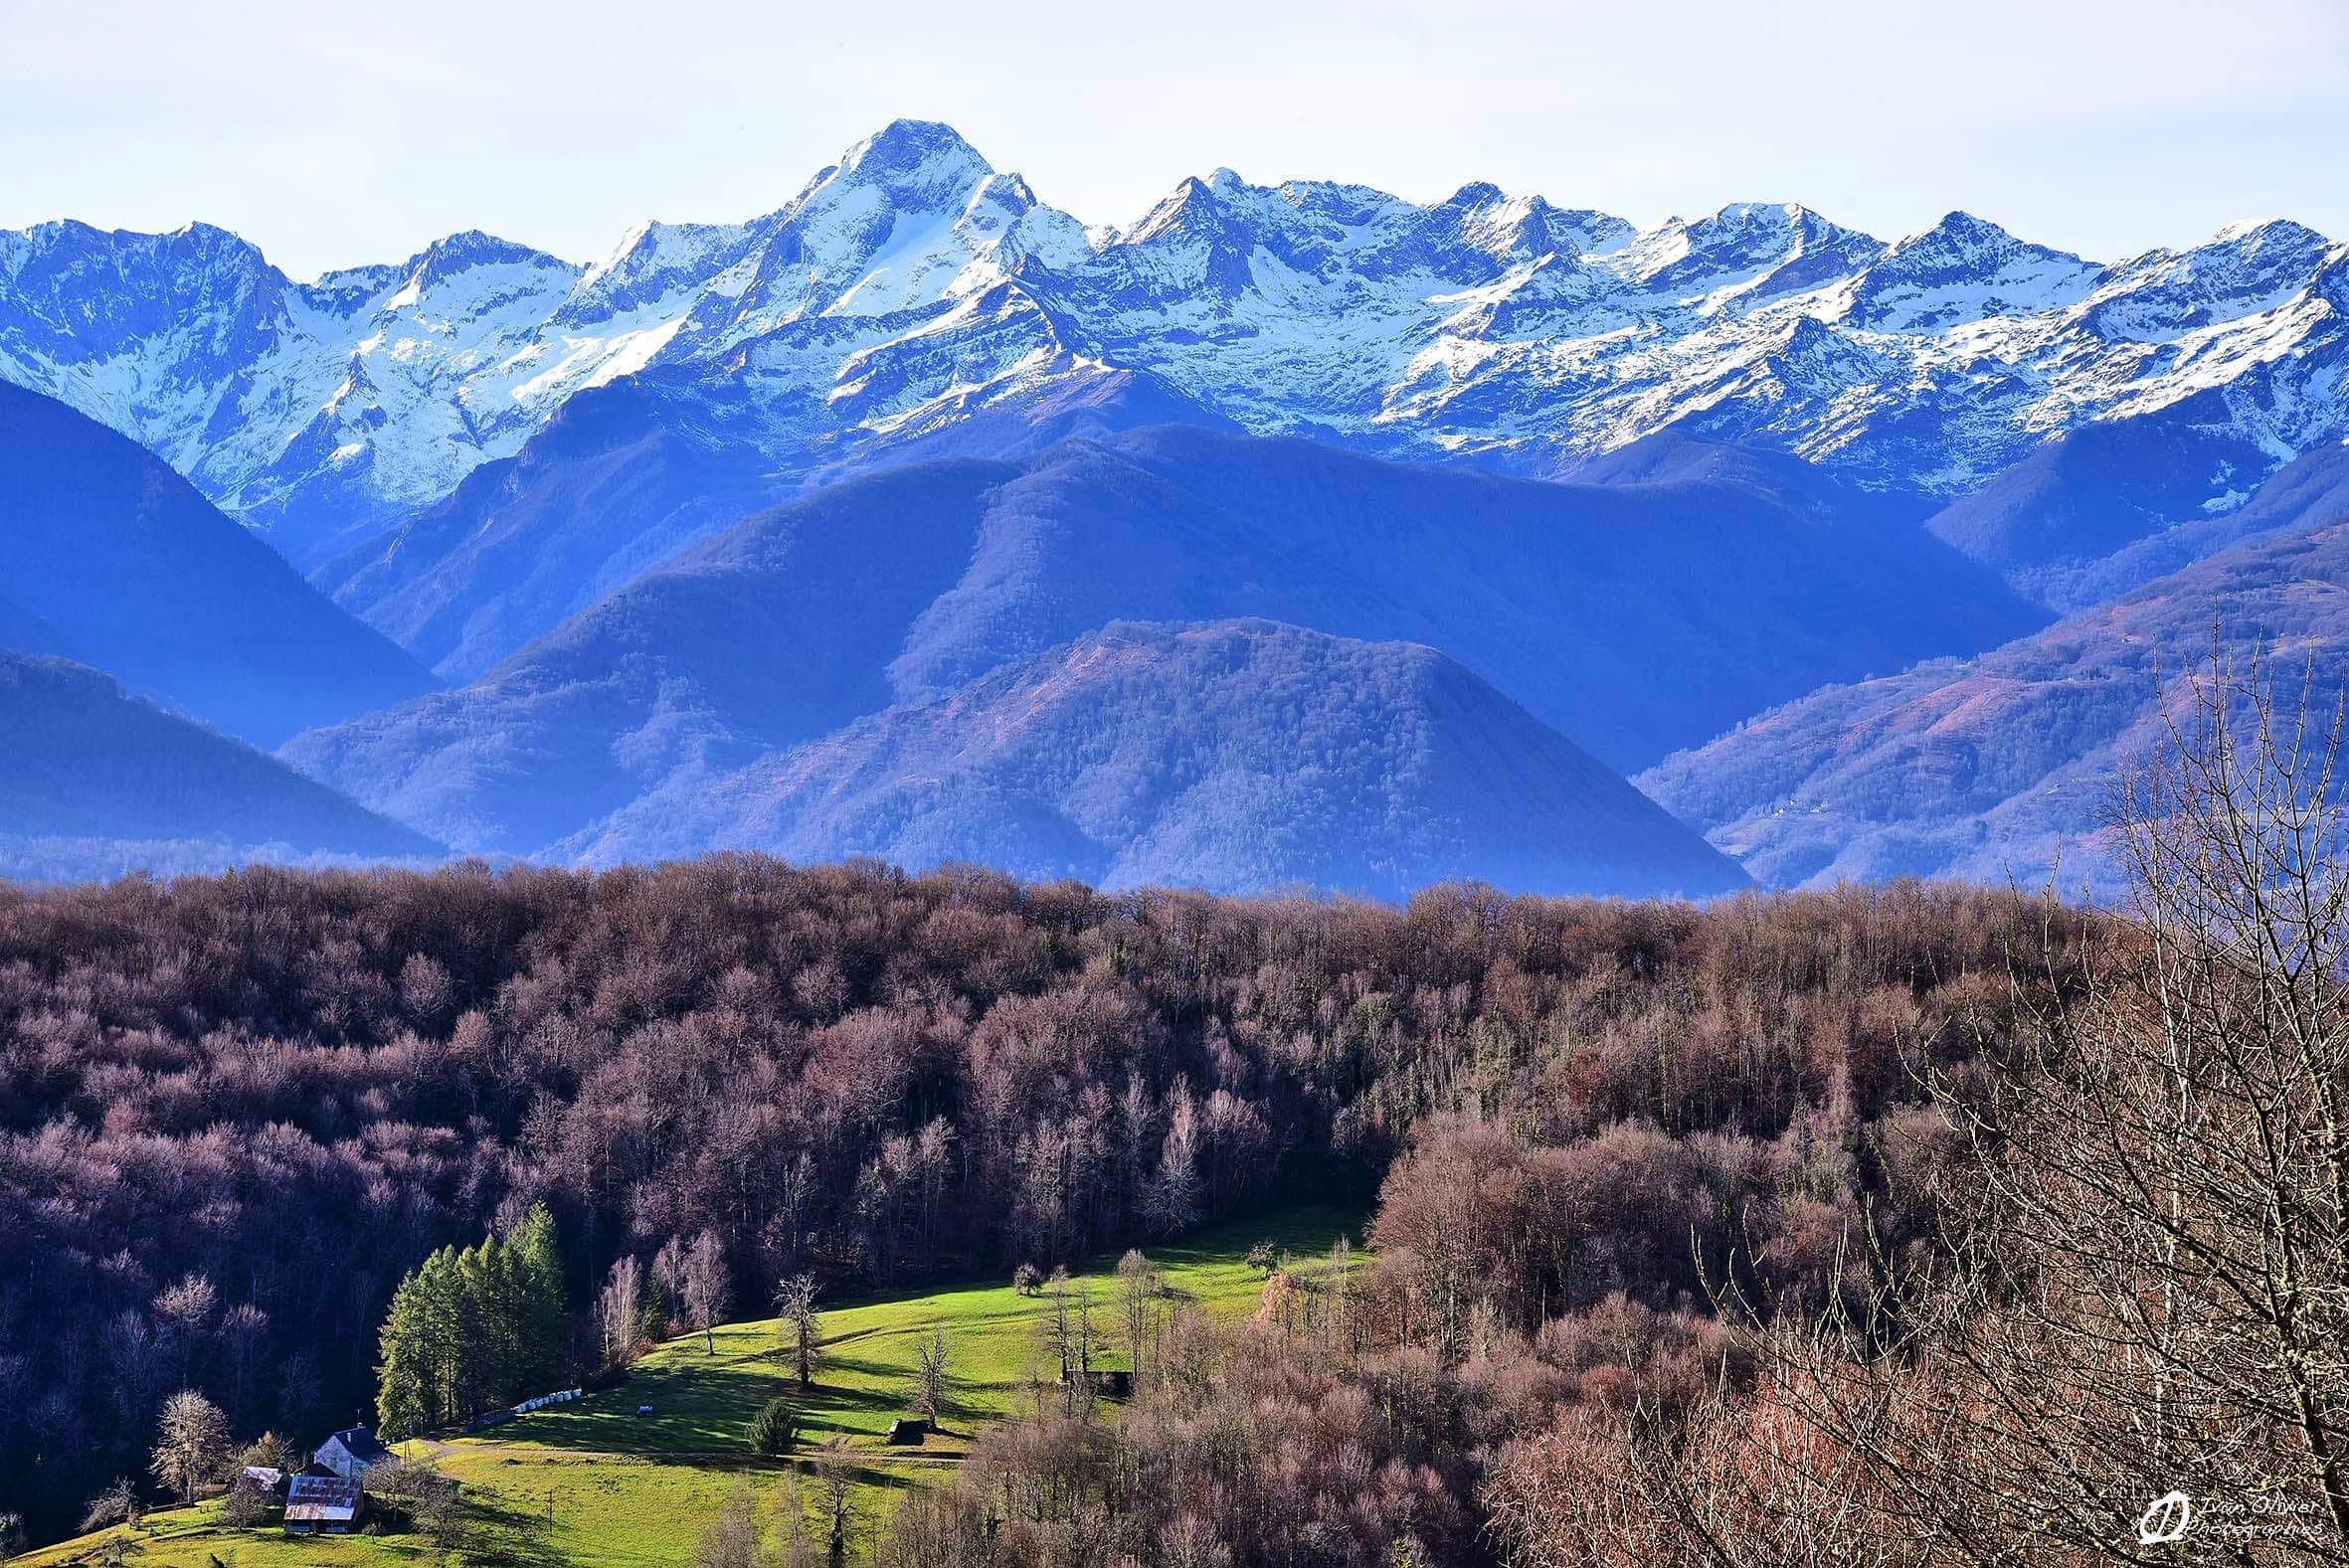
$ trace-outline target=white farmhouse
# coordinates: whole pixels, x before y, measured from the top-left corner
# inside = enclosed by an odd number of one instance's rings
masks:
[[[392,1455],[366,1427],[354,1427],[333,1433],[315,1452],[313,1457],[316,1464],[351,1481],[361,1481],[369,1470],[392,1459]]]

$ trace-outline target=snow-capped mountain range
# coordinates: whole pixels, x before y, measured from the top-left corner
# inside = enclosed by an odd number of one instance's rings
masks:
[[[1296,433],[1388,455],[1457,458],[1543,476],[1666,428],[1795,452],[1865,485],[1954,497],[2078,427],[2189,406],[2258,457],[2215,464],[2199,508],[2225,512],[2269,472],[2349,421],[2349,248],[2287,221],[2232,228],[2199,246],[2102,264],[2031,245],[1965,213],[1889,244],[1794,206],[1744,204],[1651,229],[1476,184],[1425,207],[1360,186],[1309,182],[1254,187],[1227,170],[1184,183],[1129,228],[1086,228],[939,124],[900,120],[852,147],[778,211],[739,225],[643,224],[587,266],[476,232],[446,238],[405,261],[291,280],[243,239],[202,225],[155,237],[57,223],[0,235],[0,377],[51,395],[143,443],[305,566],[446,496],[480,463],[515,453],[576,393],[642,371],[719,390],[781,471],[1109,375],[1141,375],[1255,433]]]

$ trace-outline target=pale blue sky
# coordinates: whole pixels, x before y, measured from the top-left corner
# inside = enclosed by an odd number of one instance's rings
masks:
[[[294,273],[406,256],[440,234],[475,226],[585,261],[640,218],[739,219],[777,207],[846,143],[898,114],[947,120],[1049,201],[1090,222],[1129,222],[1182,176],[1228,164],[1252,180],[1339,177],[1430,200],[1476,178],[1648,222],[1739,200],[1796,200],[1889,239],[1962,206],[2040,240],[2105,259],[2200,238],[2233,219],[2290,216],[2349,238],[2349,5],[2340,0],[1984,0],[1926,5],[1675,0],[1435,6],[1193,0],[1153,8],[1042,0],[1015,5],[887,0],[825,5],[405,0],[382,6],[238,0],[217,7],[104,0],[0,0],[0,228],[69,216],[111,227],[167,229],[197,217],[241,231]]]

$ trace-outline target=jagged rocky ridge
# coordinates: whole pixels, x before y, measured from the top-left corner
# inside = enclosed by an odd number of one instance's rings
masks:
[[[2180,503],[2223,512],[2342,421],[2349,250],[2290,222],[2233,228],[2195,247],[2099,264],[2031,245],[1965,213],[1889,244],[1794,206],[1743,204],[1650,229],[1475,184],[1425,207],[1358,186],[1314,182],[1254,187],[1227,170],[1185,182],[1132,225],[1087,229],[937,124],[901,120],[857,144],[778,210],[740,225],[642,225],[588,266],[473,232],[441,240],[407,261],[292,281],[237,237],[199,225],[164,237],[103,233],[71,222],[0,235],[0,376],[51,393],[145,443],[307,567],[448,496],[480,464],[516,454],[579,392],[647,370],[724,412],[772,476],[801,474],[1106,376],[1138,375],[1249,431],[1295,433],[1393,454],[1464,457],[1540,475],[1668,427],[1801,453],[1862,482],[1961,495],[2059,434],[2219,396],[2208,412],[2239,443]]]

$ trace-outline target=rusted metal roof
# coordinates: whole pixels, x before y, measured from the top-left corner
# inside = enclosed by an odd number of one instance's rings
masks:
[[[359,1482],[336,1476],[317,1476],[302,1474],[291,1477],[284,1516],[288,1522],[339,1522],[353,1519],[360,1500],[361,1488]]]

